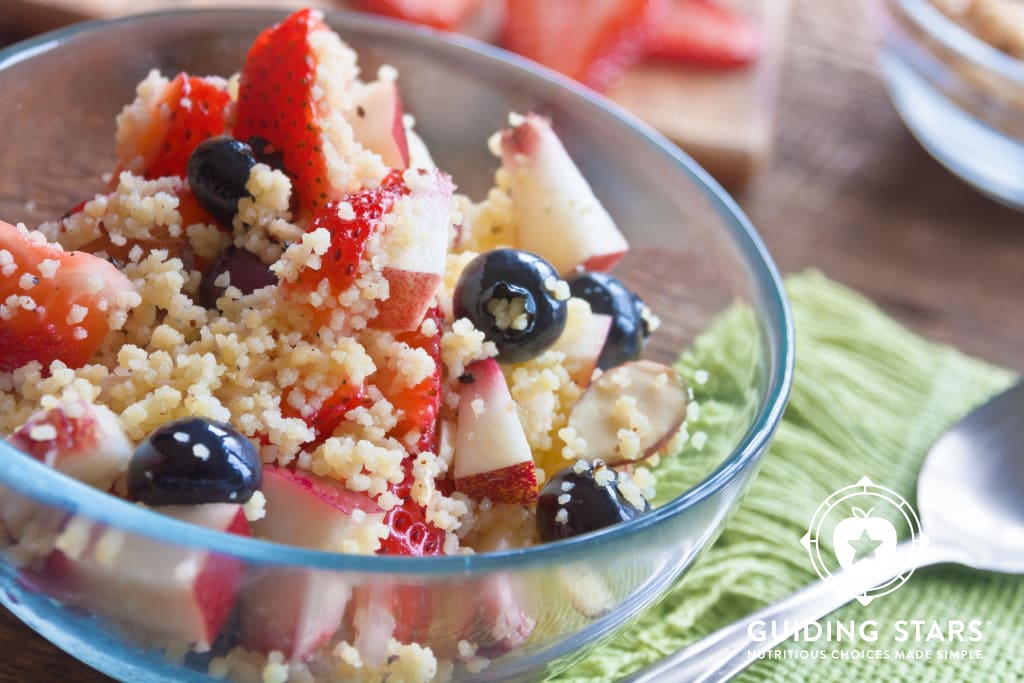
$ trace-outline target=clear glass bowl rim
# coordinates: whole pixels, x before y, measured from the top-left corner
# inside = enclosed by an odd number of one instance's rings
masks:
[[[729,486],[745,469],[755,467],[778,425],[788,399],[794,371],[794,334],[792,317],[779,272],[749,219],[720,185],[692,159],[649,126],[611,102],[567,78],[526,59],[479,41],[389,19],[340,10],[323,10],[330,25],[374,32],[394,40],[409,41],[481,61],[496,69],[526,71],[546,87],[563,89],[586,101],[597,115],[609,117],[632,129],[642,141],[673,162],[686,178],[703,190],[739,248],[752,277],[766,320],[770,362],[767,371],[767,393],[749,430],[730,455],[694,488],[634,521],[559,542],[497,552],[443,557],[416,557],[349,555],[300,548],[214,531],[182,522],[87,486],[24,455],[5,442],[0,442],[0,482],[19,494],[120,529],[176,545],[214,551],[258,564],[286,565],[338,571],[431,576],[539,567],[581,558],[617,541],[646,532]],[[288,14],[286,9],[249,8],[239,9],[171,10],[82,23],[45,33],[0,50],[0,71],[71,41],[76,36],[123,24],[202,17],[204,25],[230,25],[229,17],[247,14],[267,16],[267,26]]]
[[[943,13],[928,0],[879,0],[884,4],[896,4],[923,31],[963,59],[973,63],[1024,87],[1024,60],[1013,57],[986,42]]]

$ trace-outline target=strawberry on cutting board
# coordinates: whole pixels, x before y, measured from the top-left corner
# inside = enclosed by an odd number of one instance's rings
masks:
[[[459,26],[480,3],[480,0],[358,0],[355,4],[361,10],[398,18],[444,30],[452,30]]]
[[[671,0],[666,18],[659,23],[649,39],[648,54],[653,57],[675,60],[697,66],[725,68],[743,66],[756,60],[760,51],[760,35],[756,26],[751,20],[714,0]]]
[[[138,97],[119,115],[116,151],[122,168],[149,178],[169,176],[185,177],[188,158],[197,145],[205,139],[225,133],[230,112],[231,99],[224,79],[216,77],[196,77],[182,72],[169,82],[154,73],[140,85]]]
[[[652,26],[658,18],[660,3],[655,0],[508,0],[506,20],[502,40],[503,46],[599,90],[605,88],[620,76],[627,67],[643,55]]]
[[[57,245],[47,243],[41,234],[0,221],[0,371],[11,371],[31,361],[39,361],[46,369],[53,360],[61,360],[70,367],[77,368],[87,363],[99,348],[109,330],[108,316],[127,309],[139,298],[130,281],[111,264],[86,252],[67,252]]]

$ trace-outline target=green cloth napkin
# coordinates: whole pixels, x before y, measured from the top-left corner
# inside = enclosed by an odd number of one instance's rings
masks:
[[[788,408],[757,480],[717,542],[659,604],[629,629],[556,678],[560,683],[610,681],[637,670],[771,602],[817,579],[800,541],[817,506],[834,491],[866,476],[915,502],[917,471],[930,444],[947,426],[1015,381],[1011,373],[923,340],[894,322],[861,296],[813,271],[787,278],[797,337],[796,375]],[[738,681],[930,681],[1019,681],[1024,679],[1024,660],[1019,649],[1024,633],[1024,579],[945,566],[921,569],[900,589],[865,606],[854,602],[833,615],[834,619],[878,622],[878,641],[827,645],[786,643],[786,650],[828,648],[828,661],[764,660],[754,663]],[[893,640],[893,623],[908,619],[982,621],[983,642],[968,644],[983,651],[980,661],[883,660],[854,657],[854,650],[907,649]],[[680,362],[686,368],[729,368],[736,337],[746,321],[739,308],[726,314]],[[693,477],[694,467],[706,472],[714,450],[710,441],[702,451],[688,445],[679,459],[667,459],[659,468],[660,481]],[[715,420],[714,396],[697,396],[703,407],[699,421]],[[933,641],[913,646],[935,653],[958,645]],[[714,424],[705,429],[713,439]]]

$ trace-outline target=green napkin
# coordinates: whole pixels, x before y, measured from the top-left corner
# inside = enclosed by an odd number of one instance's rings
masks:
[[[947,426],[1015,381],[1011,373],[924,340],[904,329],[859,295],[812,271],[786,279],[797,331],[796,375],[789,406],[759,476],[720,538],[668,595],[631,628],[555,679],[561,682],[610,681],[640,668],[817,579],[800,541],[817,506],[836,490],[868,476],[876,483],[895,489],[914,504],[918,467],[930,444]],[[834,620],[878,623],[877,642],[785,644],[785,650],[827,649],[828,660],[781,659],[757,661],[738,681],[1018,681],[1024,678],[1024,659],[1018,650],[1024,631],[1024,579],[947,566],[918,570],[902,588],[865,606],[854,602],[833,615]],[[949,620],[981,620],[982,641],[963,646],[981,650],[981,659],[953,661],[866,658],[866,651],[917,648],[933,652],[959,648],[959,644],[935,640],[907,645],[894,642],[894,622],[915,619],[938,622],[943,629]],[[702,338],[681,363],[688,368],[727,368],[737,332],[746,322],[733,310]],[[714,449],[688,446],[679,459],[667,459],[658,470],[660,479],[689,478]],[[705,407],[699,420],[713,420],[713,396],[698,397]]]

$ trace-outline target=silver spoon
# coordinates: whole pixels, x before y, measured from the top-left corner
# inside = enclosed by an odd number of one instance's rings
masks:
[[[830,580],[814,583],[780,601],[754,613],[625,679],[619,683],[710,683],[728,680],[805,626],[825,616],[871,589],[900,575],[910,566],[922,567],[942,563],[955,563],[976,569],[1024,575],[1024,383],[1020,383],[980,407],[942,435],[931,448],[919,474],[917,503],[923,532],[929,542],[922,548],[905,541],[886,557],[859,561],[848,570],[834,575]],[[752,642],[747,631],[757,621],[762,621],[769,636],[764,642]]]

